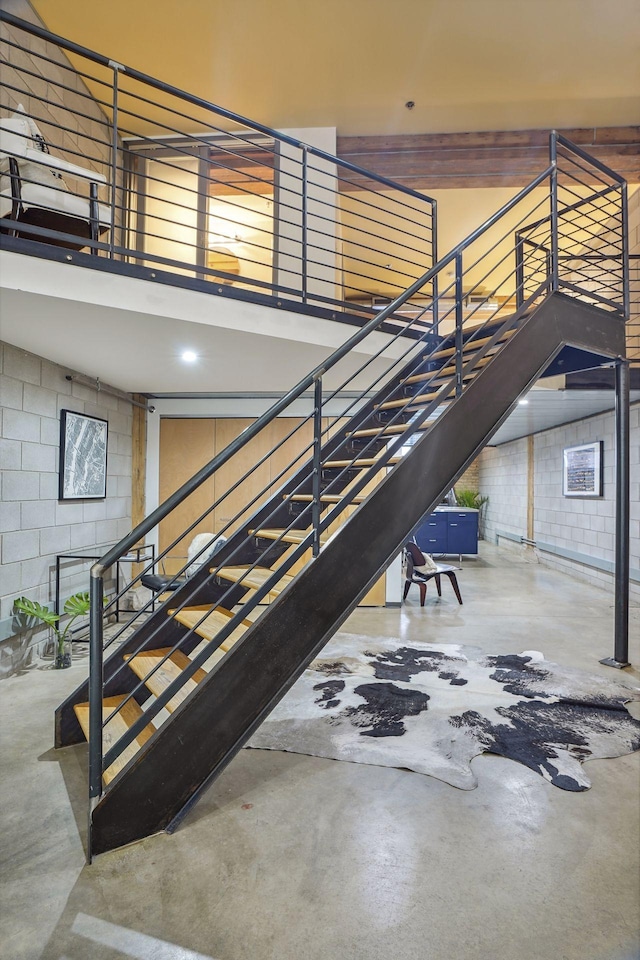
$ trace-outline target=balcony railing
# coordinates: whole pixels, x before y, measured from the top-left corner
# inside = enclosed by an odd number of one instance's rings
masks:
[[[100,267],[148,279],[363,323],[384,303],[394,300],[437,261],[435,200],[340,160],[327,151],[240,116],[0,11],[1,114],[2,231],[16,250],[38,242],[41,256],[60,257],[60,248],[85,251],[64,256],[80,264],[99,257]],[[27,122],[28,163],[8,142],[6,134]],[[352,182],[354,172],[364,174],[374,188],[358,189]],[[431,299],[437,290],[421,291]]]

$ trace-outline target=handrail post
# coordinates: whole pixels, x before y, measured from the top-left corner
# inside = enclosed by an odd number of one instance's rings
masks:
[[[118,166],[117,162],[118,150],[118,110],[119,72],[126,69],[123,65],[113,61],[108,62],[113,71],[112,125],[111,164],[111,188],[110,209],[111,227],[109,235],[109,258],[114,260],[115,252],[115,222],[117,202],[117,176]]]
[[[622,242],[621,254],[622,258],[623,276],[622,280],[623,286],[623,309],[625,322],[628,322],[630,318],[630,280],[629,271],[630,267],[629,258],[628,208],[628,193],[626,181],[621,187],[621,220]]]
[[[550,158],[552,168],[550,178],[550,210],[551,232],[551,291],[556,292],[559,288],[559,244],[558,221],[558,201],[557,136],[556,132],[552,131],[549,142]]]
[[[455,319],[456,323],[455,332],[455,336],[456,360],[455,365],[456,369],[455,374],[456,398],[462,394],[463,384],[462,368],[463,364],[463,298],[462,275],[462,252],[457,252],[455,259]]]
[[[308,148],[304,144],[302,147],[302,192],[301,197],[302,205],[301,209],[302,223],[302,259],[301,268],[302,300],[303,304],[307,302],[308,270],[307,264],[308,248],[308,213],[307,209],[308,195]]]
[[[312,507],[312,522],[313,530],[312,551],[314,559],[320,552],[320,541],[321,483],[322,408],[322,376],[316,379],[314,386],[314,425],[313,458],[312,493],[313,498]]]
[[[98,563],[91,568],[90,585],[90,607],[89,612],[90,634],[89,710],[89,859],[91,855],[91,817],[93,809],[102,793],[103,733],[103,621],[102,611],[104,590],[104,570]]]
[[[520,309],[524,300],[524,239],[519,231],[516,233],[515,254],[515,268],[516,290],[516,309]]]
[[[432,200],[431,207],[431,245],[432,267],[437,264],[438,249],[437,246],[437,205],[435,200]],[[439,330],[439,310],[438,287],[438,274],[435,274],[432,279],[433,317],[433,332],[437,337]]]

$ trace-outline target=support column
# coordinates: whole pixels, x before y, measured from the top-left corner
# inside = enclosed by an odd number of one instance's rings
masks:
[[[535,491],[534,480],[535,476],[534,435],[529,435],[527,439],[527,538],[531,545],[534,541],[534,511]]]
[[[602,659],[601,663],[618,668],[629,666],[628,654],[629,602],[629,561],[630,555],[629,510],[630,488],[629,445],[630,438],[629,411],[630,376],[628,360],[619,357],[615,365],[616,374],[615,382],[616,446],[616,531],[615,554],[615,612],[614,657]]]
[[[146,452],[146,437],[147,399],[141,395],[134,395],[133,399],[140,404],[132,406],[132,479],[131,502],[131,516],[132,528],[136,527],[145,517]],[[133,564],[131,569],[132,577],[138,576],[144,566],[139,564]]]

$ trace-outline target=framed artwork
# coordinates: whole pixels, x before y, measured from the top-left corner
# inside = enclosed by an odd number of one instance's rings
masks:
[[[108,421],[62,408],[60,424],[59,496],[59,500],[102,499],[106,496]]]
[[[601,497],[603,493],[603,441],[597,441],[591,443],[565,448],[563,452],[563,496],[568,497]]]

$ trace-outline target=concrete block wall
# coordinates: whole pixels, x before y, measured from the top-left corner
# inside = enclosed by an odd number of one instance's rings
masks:
[[[42,632],[26,635],[19,631],[12,611],[15,598],[23,594],[45,605],[54,601],[55,555],[116,541],[131,529],[132,427],[132,407],[127,401],[65,379],[66,370],[47,360],[0,342],[0,676],[31,657],[33,645],[42,642]],[[107,495],[104,500],[58,501],[58,477],[60,410],[65,408],[105,419],[109,422],[107,472]],[[64,599],[78,590],[88,590],[88,562],[67,561],[62,567],[61,594]]]
[[[613,592],[613,574],[601,566],[613,564],[615,541],[615,419],[613,411],[536,434],[534,438],[533,468],[534,472],[534,541],[551,546],[572,556],[560,556],[542,549],[535,551],[540,562]],[[497,531],[507,531],[518,536],[527,536],[527,480],[528,462],[527,439],[487,449],[481,454],[480,485],[482,492],[489,495],[486,539],[495,540]],[[601,440],[604,444],[604,489],[602,498],[567,498],[562,495],[563,448]],[[630,443],[631,474],[630,537],[631,597],[634,602],[640,602],[640,403],[632,405],[630,417],[631,434]],[[505,539],[504,546],[514,545]]]
[[[110,161],[110,133],[105,114],[60,48],[2,23],[0,27],[0,50],[2,54],[2,86],[0,90],[0,115],[9,116],[20,102],[29,115],[33,117],[54,154],[71,162],[108,175],[108,165]],[[39,26],[44,25],[27,0],[0,0],[1,9]],[[97,66],[86,64],[89,72],[109,81],[108,72]],[[68,186],[76,192],[83,192],[85,188],[80,182],[70,180]],[[18,44],[27,49],[18,49],[3,40]]]
[[[485,508],[484,538],[495,543],[498,530],[511,533],[515,536],[526,536],[527,524],[527,440],[523,439],[495,447],[486,447],[478,459],[479,469],[479,493],[489,498]]]

